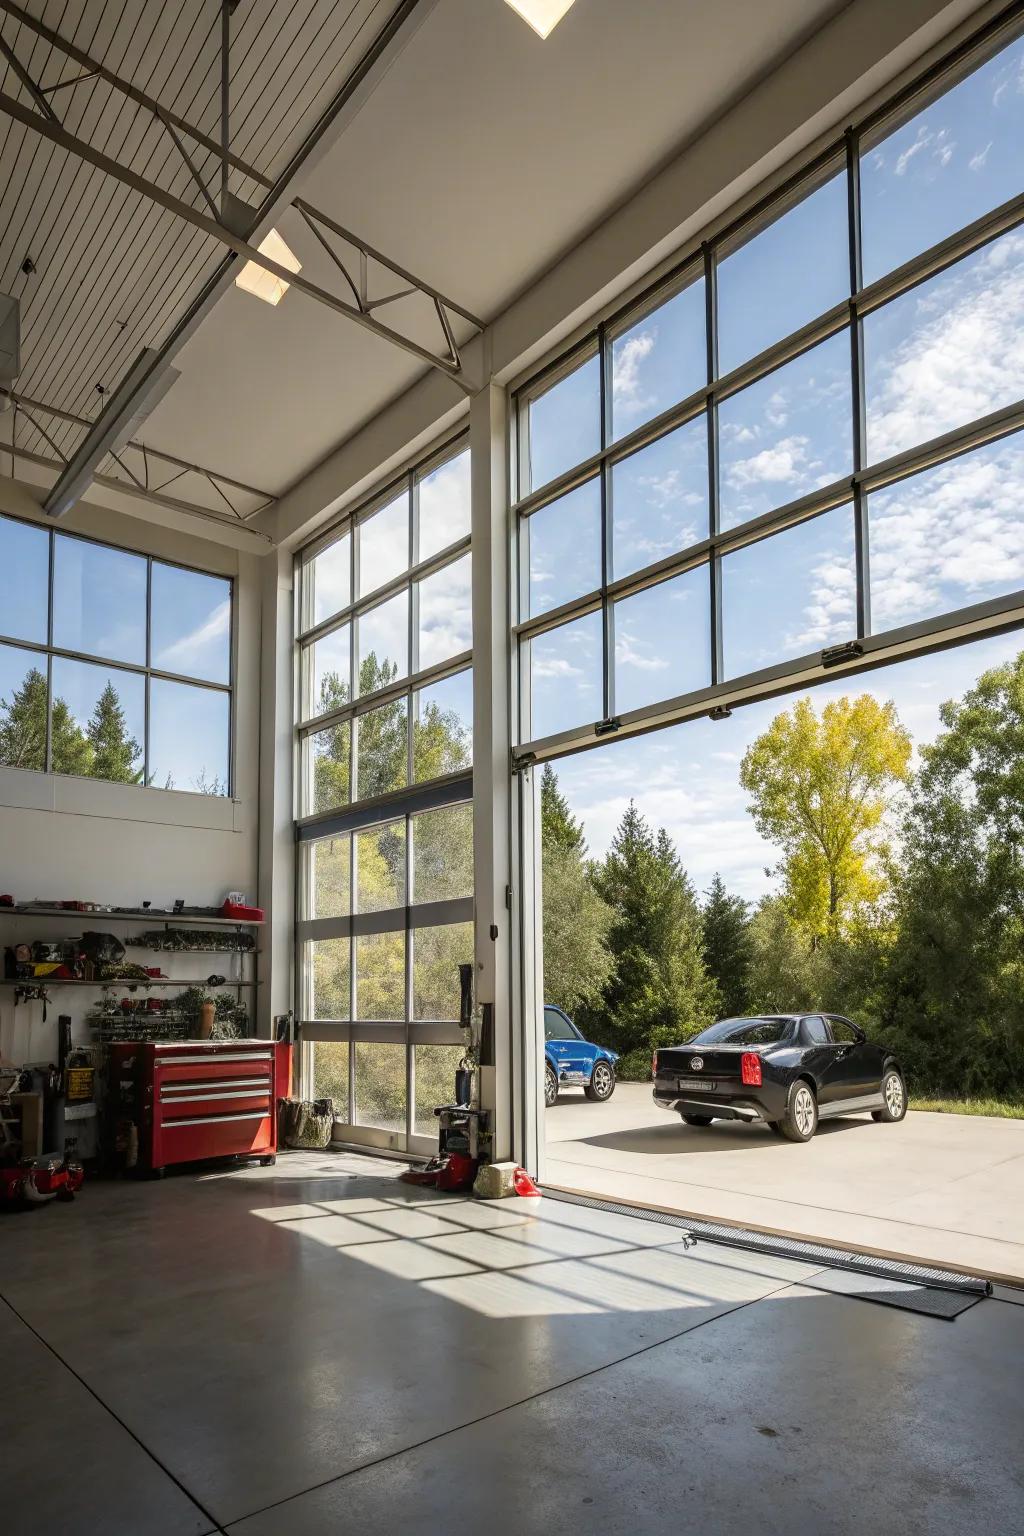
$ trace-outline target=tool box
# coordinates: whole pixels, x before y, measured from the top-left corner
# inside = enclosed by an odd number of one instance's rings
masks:
[[[251,1039],[230,1041],[188,1041],[184,1042],[120,1041],[109,1045],[108,1109],[112,1132],[118,1146],[138,1148],[133,1157],[141,1169],[158,1175],[169,1165],[216,1158],[257,1158],[269,1164],[277,1153],[277,1099],[290,1093],[291,1047],[287,1042]]]

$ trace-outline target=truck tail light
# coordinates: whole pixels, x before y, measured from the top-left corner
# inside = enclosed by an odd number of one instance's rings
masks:
[[[744,1086],[762,1086],[762,1072],[761,1059],[757,1053],[748,1052],[742,1054],[741,1063],[741,1079]]]
[[[652,1080],[657,1079],[658,1058],[658,1054],[656,1050],[652,1056]]]

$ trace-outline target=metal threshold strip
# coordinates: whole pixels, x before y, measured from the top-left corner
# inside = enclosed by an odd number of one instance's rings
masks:
[[[620,1203],[544,1185],[543,1192],[546,1198],[587,1208],[640,1218],[669,1226],[708,1242],[868,1275],[909,1284],[980,1296],[992,1296],[993,1286],[987,1278],[832,1246],[689,1217],[646,1206]]]

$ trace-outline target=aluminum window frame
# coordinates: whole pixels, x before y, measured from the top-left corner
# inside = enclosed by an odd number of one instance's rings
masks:
[[[855,123],[754,203],[687,247],[674,267],[580,337],[511,392],[510,442],[513,494],[511,517],[517,560],[512,586],[518,621],[512,626],[518,731],[514,767],[586,748],[611,735],[628,735],[806,685],[809,681],[868,669],[923,649],[938,649],[994,627],[1011,628],[1024,616],[1024,590],[875,635],[871,627],[868,495],[1024,429],[1024,398],[873,464],[868,458],[863,323],[867,317],[1012,230],[1024,227],[1024,190],[868,285],[863,284],[859,157],[1024,33],[1024,5],[1017,3],[985,26],[885,103]],[[725,531],[720,530],[717,411],[720,403],[844,330],[849,332],[852,403],[852,473]],[[832,647],[739,678],[725,679],[722,664],[721,560],[727,554],[846,504],[853,509],[856,571],[855,631],[849,637],[858,651],[841,666],[823,663]],[[717,264],[838,173],[846,177],[849,297],[724,375],[718,374]],[[708,428],[708,536],[621,578],[611,577],[611,471],[616,464],[706,413]],[[614,602],[706,563],[711,595],[711,673],[708,687],[621,715],[615,709]],[[704,274],[707,382],[632,431],[613,439],[610,400],[612,341]],[[527,617],[529,516],[598,475],[601,482],[601,585],[533,618]],[[602,612],[603,714],[589,725],[534,740],[529,727],[530,640],[595,611]],[[600,451],[534,490],[521,436],[530,401],[595,353],[600,356]]]
[[[98,666],[113,672],[122,672],[144,678],[143,780],[130,788],[161,789],[160,785],[150,782],[151,682],[155,680],[202,688],[228,697],[228,747],[226,788],[223,795],[210,795],[207,791],[173,789],[172,793],[200,794],[213,799],[233,799],[236,792],[236,688],[238,641],[237,577],[142,551],[74,530],[44,526],[34,520],[4,511],[0,515],[1,519],[40,531],[47,537],[47,608],[46,641],[21,640],[0,631],[0,644],[46,657],[47,700],[45,768],[18,771],[41,772],[50,776],[104,783],[118,782],[87,775],[54,775],[52,760],[53,661],[64,660]],[[73,540],[145,561],[145,660],[141,664],[108,658],[98,653],[59,646],[53,642],[57,538]],[[228,589],[229,615],[228,682],[221,683],[152,666],[152,597],[154,564],[225,583]]]
[[[296,793],[295,813],[296,865],[295,945],[296,1011],[302,1041],[348,1043],[347,1104],[336,1106],[336,1132],[346,1141],[382,1149],[428,1153],[435,1143],[416,1132],[415,1050],[418,1045],[465,1046],[457,1021],[414,1019],[415,937],[417,930],[474,922],[474,896],[434,901],[413,901],[416,816],[436,810],[473,804],[473,766],[418,783],[414,781],[416,696],[421,690],[456,676],[472,674],[473,648],[426,667],[418,667],[418,584],[472,552],[471,533],[460,537],[423,560],[418,559],[420,540],[420,485],[425,478],[469,449],[468,431],[463,426],[378,487],[357,506],[334,521],[295,555],[296,615],[294,638]],[[355,695],[359,617],[407,589],[409,673],[364,695]],[[404,1133],[358,1124],[354,1046],[362,1041],[405,1047],[406,1122]],[[378,796],[358,797],[358,730],[360,718],[401,698],[406,701],[406,785]],[[368,934],[405,934],[404,1018],[359,1020],[357,939]],[[358,912],[358,835],[400,820],[405,827],[405,887],[403,903],[379,912]],[[359,596],[359,527],[403,492],[409,497],[409,547],[407,569],[374,590]],[[349,702],[324,714],[301,719],[302,703],[309,695],[311,645],[349,624]],[[346,723],[350,730],[348,803],[322,811],[310,810],[310,740],[319,732]],[[303,847],[325,836],[349,834],[349,912],[332,918],[311,917],[312,861]],[[347,1019],[314,1019],[311,943],[323,939],[341,939],[349,943],[349,1009]],[[312,623],[313,599],[303,574],[314,558],[349,533],[350,603],[317,623]]]

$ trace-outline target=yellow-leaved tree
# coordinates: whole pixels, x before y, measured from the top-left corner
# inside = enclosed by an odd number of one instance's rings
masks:
[[[809,699],[799,699],[791,710],[781,712],[744,755],[739,781],[752,797],[750,808],[759,832],[783,851],[779,870],[785,881],[784,898],[792,921],[812,942],[838,933],[846,920],[880,897],[885,887],[883,860],[885,811],[894,790],[908,780],[912,738],[900,723],[894,705],[865,694],[828,701],[818,715]]]

